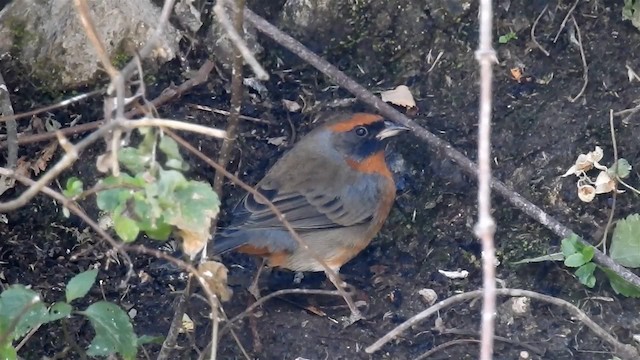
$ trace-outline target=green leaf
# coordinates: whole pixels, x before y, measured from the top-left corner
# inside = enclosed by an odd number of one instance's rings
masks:
[[[601,267],[599,268],[606,274],[613,289],[616,293],[627,297],[640,298],[640,288],[639,288],[625,280],[612,270]]]
[[[123,215],[113,216],[114,225],[114,229],[120,238],[125,242],[133,242],[137,237],[140,231],[140,229],[137,222]]]
[[[68,179],[67,180],[65,189],[63,189],[63,193],[66,197],[71,198],[75,197],[79,195],[83,192],[83,182],[79,179],[75,177],[72,177]]]
[[[27,334],[31,329],[40,324],[48,322],[49,313],[45,304],[42,302],[40,297],[35,291],[28,289],[22,285],[13,285],[0,294],[0,335],[9,330],[10,325],[15,319],[19,317],[19,321],[13,330],[13,335],[8,338],[15,340]]]
[[[185,162],[179,151],[178,144],[171,137],[167,136],[163,136],[159,143],[159,149],[166,155],[168,160],[165,165],[168,167],[184,171],[188,170],[188,166]]]
[[[135,174],[143,172],[152,159],[150,154],[141,154],[138,149],[130,147],[124,147],[119,150],[118,155],[118,159],[121,164],[128,169],[131,173]]]
[[[137,344],[138,346],[151,343],[153,344],[157,344],[161,345],[163,343],[164,339],[163,337],[159,336],[155,336],[143,335],[137,339]]]
[[[611,242],[610,251],[610,255],[613,260],[624,266],[632,268],[636,268],[640,267],[640,214],[631,214],[626,219],[618,220],[614,230]]]
[[[500,44],[505,44],[511,41],[518,38],[516,33],[514,32],[510,32],[506,34],[500,36],[498,40]]]
[[[522,264],[535,263],[549,261],[561,261],[565,258],[563,254],[561,253],[551,253],[553,254],[544,255],[536,257],[531,258],[527,258],[514,262],[510,263],[516,265]]]
[[[159,219],[157,220],[155,226],[147,223],[139,223],[141,231],[144,231],[147,236],[152,239],[162,241],[167,240],[171,233],[174,228],[170,225],[165,223]]]
[[[578,238],[576,234],[573,234],[568,237],[562,240],[561,245],[562,252],[565,257],[565,258],[571,255],[579,252],[578,245]]]
[[[580,252],[582,255],[585,262],[590,262],[593,258],[595,254],[595,248],[592,246],[584,246],[581,250]]]
[[[629,176],[629,175],[631,171],[632,167],[626,159],[622,158],[620,158],[617,162],[618,167],[617,168],[617,173],[616,170],[616,163],[613,164],[607,171],[610,177],[613,178],[617,177],[623,179]]]
[[[596,279],[594,273],[596,268],[596,264],[590,262],[580,267],[575,271],[575,275],[577,276],[580,282],[590,288],[594,287],[596,283]]]
[[[93,268],[92,270],[88,270],[74,276],[68,283],[66,287],[66,301],[70,303],[70,302],[74,300],[85,296],[93,285],[99,270]]]
[[[108,212],[113,212],[116,208],[125,204],[127,200],[133,196],[134,190],[123,187],[121,188],[116,188],[99,191],[97,194],[97,205],[99,209]],[[121,173],[120,177],[115,177],[111,176],[106,178],[101,181],[101,185],[106,186],[123,186],[125,185],[132,186],[134,182],[137,186],[137,180],[125,173]]]
[[[564,265],[568,267],[579,267],[587,263],[588,262],[584,257],[582,253],[575,253],[565,258]]]
[[[218,215],[220,202],[217,195],[208,183],[190,181],[186,184],[176,189],[172,197],[173,202],[176,206],[168,209],[165,213],[165,218],[167,223],[174,225],[181,229],[186,229],[194,231],[199,231],[204,227],[209,227],[211,219]]]
[[[176,159],[170,159],[166,161],[165,166],[168,168],[184,171],[188,170],[188,168],[187,164]]]
[[[0,344],[0,359],[5,360],[16,360],[17,358],[17,352],[10,342],[9,342],[5,344]]]
[[[73,309],[71,305],[65,302],[56,302],[50,307],[49,311],[48,322],[50,322],[65,318],[70,316]]]
[[[92,341],[88,349],[87,354],[91,356],[107,356],[116,353],[121,354],[124,359],[135,359],[137,351],[136,344],[137,338],[134,332],[133,327],[127,314],[118,306],[110,302],[100,301],[89,306],[82,314],[88,317],[95,331],[96,335]]]

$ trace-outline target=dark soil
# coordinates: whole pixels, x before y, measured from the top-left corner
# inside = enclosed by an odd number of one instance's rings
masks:
[[[396,206],[377,240],[340,271],[368,304],[367,319],[345,329],[335,320],[349,314],[342,301],[311,296],[287,297],[265,303],[254,322],[260,341],[253,336],[249,321],[238,322],[235,330],[247,351],[256,359],[411,359],[438,345],[456,339],[478,339],[481,302],[463,303],[438,313],[447,334],[434,329],[436,318],[428,319],[371,357],[362,350],[394,327],[426,307],[418,291],[433,288],[439,300],[481,287],[481,248],[473,233],[476,211],[476,183],[442,155],[436,154],[415,138],[407,135],[392,147],[407,164],[397,173],[401,179]],[[573,13],[579,26],[589,69],[585,94],[573,103],[583,84],[583,70],[579,49],[570,41],[571,22],[555,44],[553,39],[572,2],[549,3],[550,14],[541,18],[535,37],[551,54],[548,58],[531,43],[530,28],[546,2],[518,0],[496,3],[495,46],[501,63],[495,66],[493,134],[494,176],[596,244],[610,213],[611,195],[600,195],[589,205],[577,199],[575,179],[558,177],[575,162],[575,158],[599,145],[605,150],[604,164],[612,163],[613,155],[608,112],[634,107],[640,97],[638,82],[629,82],[625,64],[640,73],[640,32],[621,18],[622,1],[581,1]],[[476,4],[452,18],[424,9],[421,1],[405,0],[394,2],[373,2],[346,15],[352,22],[349,42],[317,37],[310,40],[321,54],[375,92],[406,83],[416,97],[420,111],[414,120],[474,159],[476,152],[478,75],[474,52],[478,40]],[[157,259],[134,255],[135,273],[151,275],[133,278],[126,291],[116,288],[127,271],[118,258],[108,253],[109,248],[77,217],[64,218],[58,203],[39,195],[31,203],[8,215],[8,224],[0,223],[0,278],[3,284],[29,284],[49,303],[64,296],[64,284],[74,275],[93,266],[99,267],[101,284],[75,306],[80,309],[104,297],[138,313],[133,320],[137,334],[165,335],[174,312],[173,303],[184,284],[185,275],[163,267]],[[351,97],[343,90],[334,87],[326,78],[268,40],[259,39],[267,50],[260,59],[272,76],[263,95],[249,90],[242,113],[271,121],[273,125],[245,122],[232,167],[249,185],[257,182],[268,167],[299,137],[313,127],[312,120],[334,100]],[[494,201],[498,258],[497,276],[509,287],[536,291],[571,301],[622,342],[633,343],[632,335],[640,333],[637,300],[617,296],[602,276],[593,290],[585,287],[561,263],[511,264],[516,261],[558,251],[560,239],[497,196]],[[612,359],[611,348],[563,309],[535,301],[524,315],[513,316],[509,299],[499,298],[496,334],[511,341],[495,341],[495,359],[517,359],[521,351],[528,351],[533,359]],[[228,75],[213,74],[209,83],[177,101],[158,110],[162,116],[225,128],[225,117],[197,110],[187,104],[194,103],[228,109]],[[6,60],[1,64],[17,113],[44,105],[65,94],[45,95]],[[256,267],[252,260],[239,255],[224,257],[235,294],[224,310],[231,317],[243,311],[251,299],[245,289]],[[628,183],[640,185],[637,169],[640,165],[640,127],[637,115],[627,119],[615,118],[618,153],[635,167]],[[25,360],[53,356],[66,346],[58,323],[41,327],[19,353]],[[210,337],[207,306],[194,297],[188,312],[197,324],[191,336],[180,335],[180,358],[197,359],[193,344],[202,350]],[[263,295],[275,289],[300,286],[330,288],[321,275],[307,274],[301,285],[292,284],[292,273],[277,271],[263,278]],[[104,148],[99,143],[59,179],[77,176],[92,185],[101,175],[95,171],[95,158]],[[67,125],[73,114],[82,114],[82,122],[99,118],[102,106],[98,100],[53,112],[57,121]],[[431,359],[473,359],[478,357],[478,344],[466,342],[437,352]],[[150,99],[171,82],[183,82],[181,63],[168,64],[150,89]],[[76,315],[68,324],[79,346],[86,347],[93,335],[89,324]],[[243,359],[235,340],[226,333],[219,341],[218,354],[220,359]],[[638,211],[638,199],[628,192],[617,197],[616,219]],[[190,135],[191,142],[215,159],[220,142]],[[535,79],[551,79],[548,83],[515,81],[509,71],[518,64]],[[213,179],[213,171],[196,159],[190,159],[194,179]],[[304,113],[287,113],[280,99],[305,100]],[[468,270],[470,275],[464,280],[449,280],[437,270]],[[229,185],[222,210],[231,207],[243,193]],[[44,143],[21,148],[21,155],[36,157]],[[92,199],[81,204],[94,219],[100,216]],[[499,45],[497,37],[514,30],[518,38]],[[284,146],[270,145],[267,139],[286,136]],[[430,51],[434,59],[440,51],[444,53],[435,67],[426,60]],[[24,189],[19,187],[3,195],[3,201],[15,197]],[[327,314],[321,317],[304,309],[311,306]],[[380,23],[380,14],[390,13],[391,23]],[[145,346],[153,359],[159,345]],[[359,103],[352,109],[372,111]],[[264,9],[265,14],[277,13],[276,9]],[[191,59],[195,68],[203,59]]]

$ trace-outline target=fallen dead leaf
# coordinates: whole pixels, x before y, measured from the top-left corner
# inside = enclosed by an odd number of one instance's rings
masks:
[[[198,267],[199,275],[204,279],[210,290],[212,292],[218,296],[223,303],[231,299],[233,293],[232,289],[227,286],[227,278],[228,270],[222,263],[214,261],[207,261],[202,263]]]
[[[295,101],[288,100],[286,99],[282,99],[282,102],[287,111],[292,112],[297,112],[301,110],[302,108],[300,104],[299,104]]]
[[[42,171],[46,170],[48,164],[52,158],[56,151],[58,147],[58,141],[51,141],[47,147],[42,150],[39,155],[37,160],[30,166],[36,176]]]
[[[404,85],[401,85],[392,90],[384,91],[381,94],[381,99],[385,102],[404,107],[408,109],[417,108],[415,101],[408,87]]]

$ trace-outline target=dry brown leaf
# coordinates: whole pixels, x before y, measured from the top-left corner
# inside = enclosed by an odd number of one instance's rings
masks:
[[[52,158],[56,151],[58,147],[58,141],[51,141],[47,147],[41,151],[39,156],[37,160],[30,166],[36,176],[42,171],[46,170],[48,164]]]
[[[282,102],[284,106],[287,110],[288,111],[294,113],[292,112],[297,112],[301,110],[302,108],[300,104],[299,104],[295,101],[288,100],[286,99],[282,99]]]
[[[227,278],[228,270],[222,263],[214,261],[206,261],[198,266],[199,275],[204,279],[210,290],[212,292],[217,295],[222,302],[225,302],[231,299],[233,293],[232,289],[227,286]]]
[[[609,175],[607,171],[601,171],[597,177],[595,182],[595,186],[596,194],[608,193],[613,191],[616,189],[616,185],[615,181]]]
[[[582,184],[578,183],[578,196],[582,202],[590,202],[594,199],[596,194],[596,190],[593,186],[586,184]]]
[[[408,87],[404,85],[401,85],[392,90],[385,91],[381,93],[381,99],[385,102],[391,103],[395,105],[401,106],[409,109],[417,107],[414,99]]]
[[[205,231],[209,228],[208,225],[204,231],[194,231],[187,229],[178,229],[177,233],[182,239],[182,246],[184,253],[188,255],[193,259],[204,247],[209,239],[210,235],[208,231]]]
[[[603,157],[603,150],[597,145],[594,150],[586,154],[580,154],[577,159],[575,163],[566,173],[561,176],[564,177],[574,174],[579,175],[593,168],[594,167],[601,170],[606,170],[606,167],[598,163]]]
[[[28,178],[31,178],[31,170],[30,172],[31,166],[31,162],[27,160],[27,156],[23,156],[17,160],[15,171],[16,174],[24,176]]]

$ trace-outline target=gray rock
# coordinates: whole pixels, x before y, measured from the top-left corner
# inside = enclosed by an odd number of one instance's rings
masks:
[[[20,63],[32,70],[34,76],[47,85],[65,88],[75,87],[91,82],[102,70],[96,52],[87,37],[72,2],[67,0],[21,0],[12,2],[0,12],[0,51],[2,55],[11,54]],[[116,66],[143,46],[154,31],[160,16],[160,9],[148,0],[103,0],[88,2],[96,28],[111,59],[115,59]],[[174,58],[178,49],[178,44],[181,34],[168,23],[164,32],[146,64],[160,64]]]

